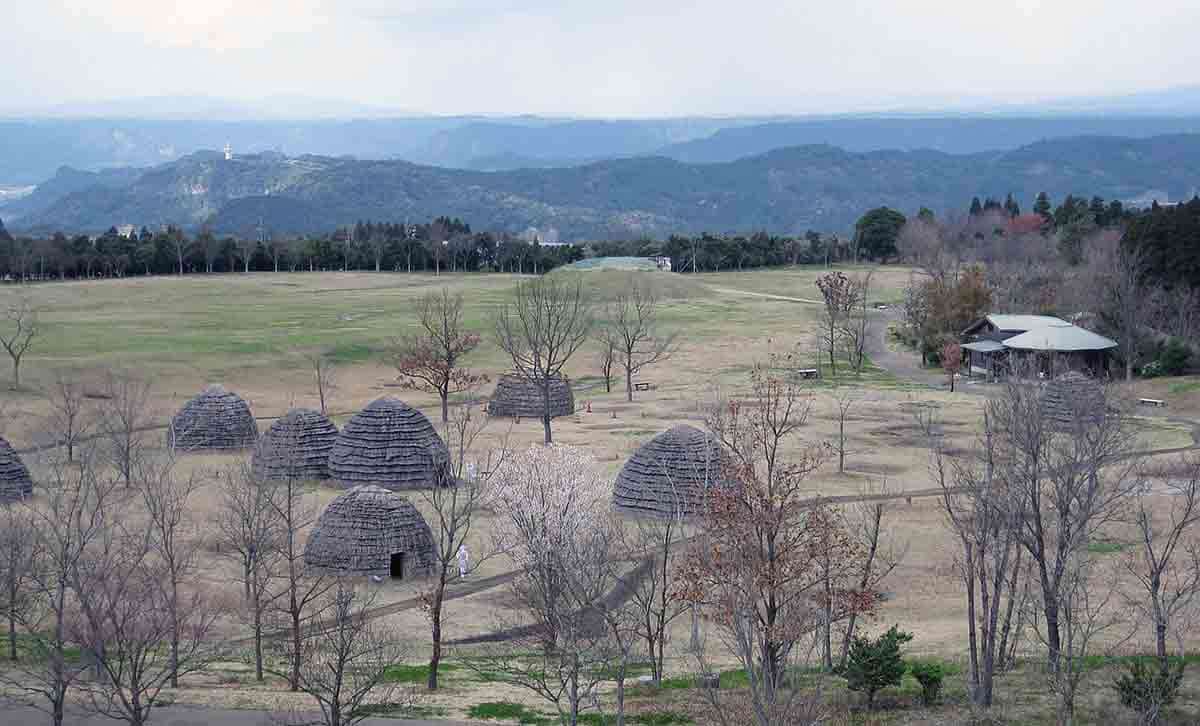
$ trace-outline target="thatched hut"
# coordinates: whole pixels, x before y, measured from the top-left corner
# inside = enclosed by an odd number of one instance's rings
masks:
[[[330,454],[338,434],[338,430],[331,420],[320,412],[308,409],[292,409],[276,421],[271,426],[258,440],[252,458],[252,468],[256,477],[263,480],[276,480],[299,479],[305,480],[326,479],[330,477],[328,462]]]
[[[486,408],[489,415],[503,417],[529,417],[539,419],[544,415],[544,404],[542,391],[539,386],[525,378],[514,374],[505,374],[499,378],[494,392]],[[573,414],[575,410],[574,396],[569,382],[566,378],[552,378],[550,385],[550,414],[551,418]]]
[[[347,486],[362,484],[376,484],[394,491],[443,486],[449,482],[449,451],[431,423],[420,411],[395,398],[384,397],[374,401],[348,421],[339,434],[330,453],[329,468],[332,477]]]
[[[32,480],[29,472],[20,457],[7,440],[0,436],[0,502],[6,502],[18,500],[31,495],[33,488]]]
[[[719,444],[711,434],[687,425],[679,425],[657,435],[637,450],[624,465],[618,475],[614,485],[613,506],[617,509],[631,514],[661,517],[691,517],[703,511],[705,495],[711,487],[722,485],[725,480],[723,469],[724,460]]]
[[[402,579],[418,574],[428,574],[433,567],[434,549],[431,529],[419,511],[404,497],[377,486],[366,485],[355,487],[334,499],[320,516],[305,545],[304,558],[307,565],[331,573],[386,577]]]
[[[1075,371],[1070,371],[1042,384],[1039,405],[1042,412],[1054,427],[1069,429],[1081,424],[1093,424],[1102,420],[1108,411],[1107,396],[1102,382]]]
[[[228,391],[218,385],[211,385],[184,405],[175,415],[168,430],[168,444],[176,449],[185,451],[204,450],[229,450],[246,448],[253,445],[258,436],[257,424],[246,401],[236,394]]]

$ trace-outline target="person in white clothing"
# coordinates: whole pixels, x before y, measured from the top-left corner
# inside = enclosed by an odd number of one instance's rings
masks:
[[[465,578],[469,567],[469,552],[463,543],[459,548],[457,554],[460,578]]]

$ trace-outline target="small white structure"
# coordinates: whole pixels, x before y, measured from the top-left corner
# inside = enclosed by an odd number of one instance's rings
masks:
[[[651,258],[659,270],[668,272],[672,270],[671,258],[667,256],[656,256]]]
[[[224,147],[224,159],[227,161],[231,161],[233,158],[233,151],[231,146],[228,142]]]

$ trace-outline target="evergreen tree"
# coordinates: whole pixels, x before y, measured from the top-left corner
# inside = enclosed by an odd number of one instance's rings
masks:
[[[897,254],[896,241],[906,221],[904,214],[886,207],[880,207],[869,211],[861,217],[855,227],[856,237],[860,253],[870,258],[882,260]]]
[[[1052,212],[1052,206],[1046,192],[1040,192],[1037,196],[1033,208],[1033,213],[1037,214],[1046,219],[1050,219]]]
[[[1010,192],[1006,197],[1004,205],[1004,209],[1010,218],[1014,218],[1020,215],[1020,209],[1018,204]]]
[[[982,214],[983,210],[982,203],[978,197],[974,197],[972,200],[969,212],[970,216],[978,216]]]

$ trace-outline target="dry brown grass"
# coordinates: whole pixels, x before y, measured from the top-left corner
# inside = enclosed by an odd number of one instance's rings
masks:
[[[135,366],[154,379],[154,408],[162,421],[207,383],[220,382],[245,397],[258,417],[279,416],[292,406],[317,406],[310,373],[292,353],[318,345],[349,352],[341,366],[332,405],[338,425],[377,396],[396,395],[421,408],[434,420],[439,410],[433,397],[399,390],[381,350],[411,319],[411,302],[421,293],[443,283],[469,296],[469,324],[483,330],[487,309],[501,299],[513,279],[502,276],[414,277],[364,274],[264,275],[78,283],[34,288],[46,307],[47,339],[28,364],[31,382],[43,381],[57,367]],[[628,404],[620,391],[604,394],[590,352],[579,355],[570,366],[579,406],[592,408],[554,421],[555,441],[588,449],[613,476],[631,452],[649,437],[673,425],[703,419],[703,404],[719,393],[734,396],[745,393],[749,368],[773,352],[800,346],[801,355],[816,355],[806,338],[817,311],[814,306],[761,296],[717,292],[724,289],[793,297],[812,297],[818,269],[704,275],[678,280],[696,292],[668,299],[662,318],[680,333],[682,345],[672,360],[645,373],[657,386]],[[953,449],[970,447],[976,435],[982,396],[902,386],[877,374],[859,382],[863,396],[850,415],[846,474],[829,465],[812,479],[813,494],[854,494],[883,482],[893,491],[929,489],[928,456],[910,411],[914,401],[938,405]],[[909,548],[907,557],[886,585],[892,595],[868,629],[896,623],[916,634],[911,653],[958,660],[964,652],[965,630],[962,588],[954,573],[956,550],[936,499],[898,500],[889,513],[888,535]],[[452,639],[481,634],[515,618],[503,587],[449,602],[445,637]],[[231,685],[214,676],[176,694],[178,701],[259,707],[285,696],[275,687],[251,687],[244,676]],[[46,412],[45,402],[35,390],[6,396],[5,434],[19,447],[34,442]],[[194,516],[201,526],[213,516],[217,476],[245,455],[187,455],[180,465],[201,475],[208,483],[195,499]],[[1145,409],[1141,438],[1149,449],[1193,444],[1190,426]],[[525,446],[541,441],[540,423],[527,419],[518,423],[494,422],[479,443],[477,455],[502,444]],[[437,700],[449,708],[465,699],[535,701],[520,691],[493,684],[458,682],[450,678],[451,688]],[[828,388],[815,387],[805,440],[831,440],[837,427]],[[418,609],[386,615],[385,624],[412,637],[412,661],[418,662],[427,655],[427,621]],[[232,568],[207,546],[203,565],[203,586],[236,599]],[[1137,385],[1135,393],[1172,399],[1171,416],[1200,409],[1200,392],[1168,395],[1165,382]],[[878,299],[893,300],[907,278],[907,269],[889,268],[877,272]],[[393,603],[415,597],[423,582],[381,584],[380,602]],[[505,369],[495,350],[487,344],[471,363],[494,377]],[[315,486],[306,496],[318,510],[340,492],[331,486]],[[683,674],[696,666],[678,647],[672,649],[669,671]],[[507,571],[511,564],[501,557],[490,560],[476,578]],[[487,549],[489,528],[485,519],[470,548],[479,554]],[[686,644],[689,624],[684,617],[675,624],[673,643]],[[950,723],[930,713],[893,723]],[[1142,631],[1127,649],[1144,651],[1150,634]],[[228,620],[225,635],[245,634],[236,621]],[[1022,687],[1012,688],[1013,709],[1020,707]],[[1128,541],[1128,534],[1116,526],[1113,541]]]

